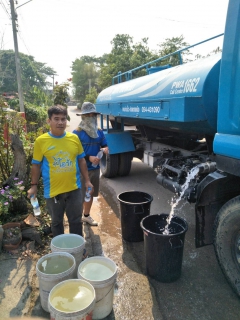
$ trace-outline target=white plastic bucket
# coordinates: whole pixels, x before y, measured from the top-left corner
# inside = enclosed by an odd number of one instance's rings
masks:
[[[66,252],[59,252],[51,253],[44,256],[39,259],[36,266],[36,272],[38,277],[39,283],[40,299],[42,307],[45,311],[49,312],[48,307],[48,297],[51,290],[55,285],[62,281],[72,278],[76,265],[75,258],[70,254]],[[50,269],[43,270],[44,267],[47,267],[47,265],[52,266],[48,268]]]
[[[93,312],[92,319],[102,319],[106,317],[111,313],[113,306],[114,289],[117,276],[117,268],[115,263],[110,259],[105,257],[99,256],[88,258],[81,262],[78,268],[78,278],[85,280],[92,284],[95,290],[96,294],[96,303]]]
[[[73,278],[77,278],[77,269],[83,258],[83,253],[85,246],[85,241],[83,237],[79,235],[75,234],[62,234],[55,237],[51,240],[51,251],[54,252],[67,252],[71,254],[75,257],[76,265],[76,267],[73,274]]]
[[[91,284],[83,280],[75,279],[71,279],[62,282],[53,287],[49,295],[48,302],[48,307],[50,312],[51,320],[92,320],[92,314],[94,307],[96,298],[95,294],[95,290]]]

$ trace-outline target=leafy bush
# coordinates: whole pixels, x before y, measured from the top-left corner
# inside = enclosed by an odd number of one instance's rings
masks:
[[[28,190],[30,186],[30,171],[32,158],[33,146],[35,139],[40,135],[48,131],[48,127],[46,123],[46,111],[43,107],[27,106],[26,111],[28,119],[34,120],[34,125],[30,123],[28,124],[32,126],[32,131],[26,132],[24,128],[28,122],[17,112],[12,110],[10,111],[5,111],[2,107],[6,108],[6,103],[0,96],[0,190],[1,194],[0,207],[0,213],[1,221],[7,218],[9,214],[26,213],[28,200],[26,196],[25,192],[20,193],[23,189]],[[14,151],[12,148],[12,135],[15,136],[17,135],[22,145],[24,155],[24,168],[18,168],[17,174],[14,174],[14,164],[16,160],[14,156]],[[42,190],[42,179],[40,179],[39,184],[39,196],[38,196],[40,205],[45,203]],[[15,178],[21,179],[21,185],[16,184]],[[11,198],[13,202],[9,202]],[[18,194],[18,200],[16,198]]]
[[[47,111],[46,107],[40,107],[29,103],[25,103],[25,113],[27,124],[27,131],[30,132],[35,131],[40,127],[42,127],[46,125],[47,119]]]

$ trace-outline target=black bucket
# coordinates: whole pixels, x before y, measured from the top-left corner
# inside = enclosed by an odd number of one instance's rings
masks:
[[[187,221],[177,216],[173,217],[169,226],[169,234],[162,234],[167,224],[166,220],[169,215],[167,214],[158,214],[145,217],[140,224],[144,234],[144,246],[146,266],[147,274],[151,277],[161,282],[172,282],[178,279],[181,274],[183,251],[185,234],[188,229]]]
[[[121,222],[122,234],[123,239],[130,242],[136,242],[143,241],[143,232],[140,223],[142,219],[150,214],[150,208],[153,197],[145,192],[135,191],[129,191],[119,194],[117,197],[120,203]]]

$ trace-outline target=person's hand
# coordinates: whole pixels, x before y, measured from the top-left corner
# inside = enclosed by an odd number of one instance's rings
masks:
[[[108,147],[105,147],[100,149],[102,150],[104,154],[108,154],[109,152],[109,151]]]
[[[26,196],[30,199],[31,196],[33,195],[35,198],[37,194],[37,185],[32,185],[31,187],[27,192],[28,195]]]
[[[97,158],[99,157],[93,156],[89,156],[89,159],[92,164],[97,165],[98,165],[101,159]]]
[[[90,194],[92,195],[94,191],[94,187],[91,183],[90,181],[89,181],[85,183],[85,187],[87,191],[90,186],[91,190]]]

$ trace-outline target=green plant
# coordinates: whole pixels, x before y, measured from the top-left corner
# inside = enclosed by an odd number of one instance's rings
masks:
[[[66,82],[65,82],[61,84],[56,84],[53,90],[53,97],[54,105],[60,104],[60,105],[68,107],[67,106],[66,102],[67,102],[69,98],[68,90],[70,85],[70,84]],[[70,79],[69,80],[70,82]]]
[[[85,101],[89,101],[90,102],[95,103],[98,95],[97,90],[95,87],[92,87],[87,94],[85,98]]]
[[[46,91],[43,90],[43,89],[36,86],[33,86],[31,89],[26,92],[24,97],[26,102],[28,102],[39,107],[49,106],[53,104],[52,95]]]
[[[27,132],[36,132],[40,126],[41,127],[42,127],[46,125],[47,121],[47,111],[46,107],[40,107],[36,105],[28,103],[25,103],[25,110],[26,118],[27,124],[26,122],[27,128]]]
[[[38,136],[48,131],[48,127],[46,123],[46,113],[45,108],[38,107],[36,113],[33,105],[26,109],[26,114],[29,110],[28,116],[29,122],[24,119],[21,114],[15,111],[4,111],[7,106],[3,98],[0,97],[0,189],[2,193],[1,195],[0,214],[8,212],[8,215],[5,215],[5,220],[10,219],[13,215],[26,213],[28,201],[24,192],[22,194],[18,199],[12,198],[13,202],[6,201],[4,200],[4,196],[12,196],[8,193],[15,193],[17,186],[14,186],[14,177],[24,181],[21,186],[28,190],[30,187],[30,174],[33,146],[34,142]],[[18,142],[22,144],[22,161],[20,166],[20,158],[16,154],[15,144],[14,147],[12,138],[18,136]],[[43,203],[44,200],[42,194],[42,179],[39,180],[39,202]],[[35,120],[35,124],[32,125],[32,129],[29,133],[25,131],[26,123],[30,123],[31,120]],[[38,116],[39,112],[41,117],[38,122]],[[3,204],[8,202],[8,206]],[[13,165],[17,163],[17,167]]]
[[[23,181],[17,181],[19,180],[18,178],[14,178],[14,183],[10,186],[6,186],[1,189],[0,190],[0,213],[1,219],[5,217],[2,217],[10,213],[11,209],[11,204],[12,206],[13,201],[23,197],[26,194],[24,184],[23,186]]]

